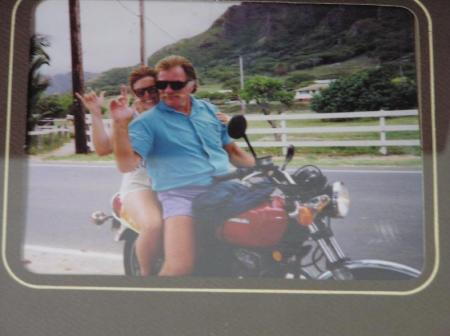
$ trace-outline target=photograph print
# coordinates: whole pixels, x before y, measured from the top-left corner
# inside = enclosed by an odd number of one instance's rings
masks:
[[[422,144],[420,119],[416,19],[411,11],[395,6],[230,2],[46,0],[39,3],[34,11],[34,32],[30,38],[30,69],[28,93],[27,142],[28,174],[26,220],[20,260],[27,271],[40,275],[112,275],[144,278],[169,277],[269,278],[301,283],[312,280],[409,280],[419,278],[426,266]]]

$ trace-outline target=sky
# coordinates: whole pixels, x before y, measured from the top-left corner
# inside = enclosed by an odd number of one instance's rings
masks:
[[[139,35],[139,2],[135,0],[80,0],[80,10],[81,32],[84,71],[91,72],[101,72],[116,67],[122,67],[136,65],[140,62]],[[145,21],[146,53],[147,57],[164,46],[178,41],[183,38],[192,37],[208,29],[216,19],[222,15],[228,7],[239,2],[226,3],[198,1],[166,1],[145,1]],[[69,20],[68,0],[45,0],[37,6],[35,14],[35,32],[49,36],[51,46],[46,49],[51,58],[51,65],[41,67],[41,73],[48,75],[71,72]]]

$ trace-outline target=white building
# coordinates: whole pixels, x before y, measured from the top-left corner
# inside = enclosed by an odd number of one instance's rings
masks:
[[[329,87],[330,83],[334,81],[334,79],[330,79],[328,80],[315,80],[314,83],[305,87],[299,88],[295,90],[295,95],[294,99],[297,101],[302,101],[309,102],[313,96],[313,95],[317,93],[321,90]]]

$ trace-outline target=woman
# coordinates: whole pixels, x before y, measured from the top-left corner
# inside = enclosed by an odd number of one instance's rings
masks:
[[[150,182],[145,168],[141,166],[132,172],[124,174],[120,193],[123,206],[125,212],[137,227],[140,232],[136,242],[136,250],[141,276],[147,276],[151,274],[151,263],[158,250],[161,239],[163,222],[158,200],[152,190]],[[156,78],[156,72],[148,67],[140,67],[133,70],[129,76],[129,83],[134,95],[134,102],[135,116],[153,107],[159,100],[158,91],[155,86]],[[92,140],[96,153],[101,156],[111,154],[113,150],[111,136],[106,132],[101,115],[101,109],[104,99],[104,91],[98,96],[92,91],[82,96],[75,94],[92,115]],[[217,118],[223,123],[228,123],[228,117],[221,113],[217,113]],[[121,86],[121,97],[127,97],[126,86]]]
[[[124,174],[120,191],[123,209],[139,230],[139,235],[136,242],[136,253],[140,269],[141,276],[147,276],[151,274],[152,260],[159,248],[159,242],[161,241],[162,225],[161,213],[158,202],[151,188],[151,184],[146,171],[142,166],[134,171]],[[140,67],[133,70],[129,76],[129,84],[134,95],[134,102],[135,118],[140,113],[153,107],[159,100],[158,91],[155,87],[156,72],[148,67]],[[107,132],[102,121],[101,110],[104,99],[104,91],[98,96],[92,91],[82,96],[77,92],[77,96],[92,116],[92,140],[96,154],[103,156],[113,152],[111,137]],[[121,86],[121,96],[127,97],[127,92],[126,86]]]

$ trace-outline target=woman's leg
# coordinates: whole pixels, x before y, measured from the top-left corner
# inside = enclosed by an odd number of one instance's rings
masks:
[[[194,264],[195,252],[195,245],[192,216],[174,216],[166,219],[164,223],[164,244],[165,258],[163,266],[159,274],[161,276],[180,276],[192,273]]]
[[[126,194],[123,200],[124,209],[139,229],[139,234],[136,243],[136,253],[140,268],[140,272],[142,276],[147,276],[151,274],[151,263],[158,250],[161,239],[162,229],[163,223],[159,203],[154,193],[148,189],[143,189]]]

